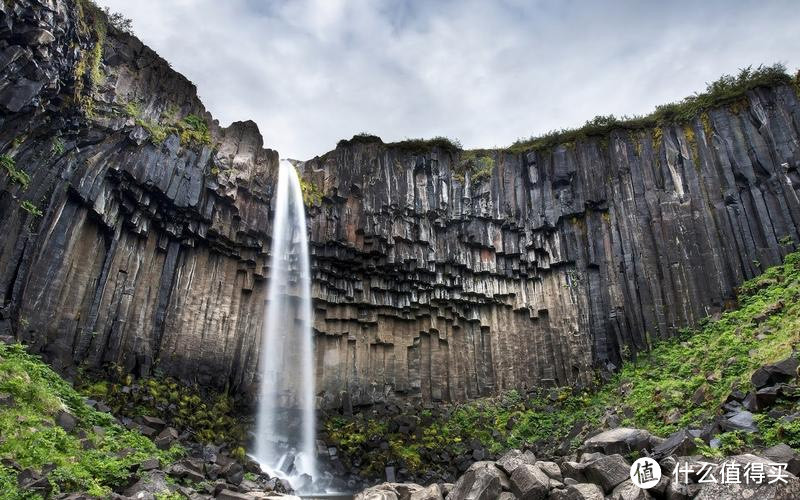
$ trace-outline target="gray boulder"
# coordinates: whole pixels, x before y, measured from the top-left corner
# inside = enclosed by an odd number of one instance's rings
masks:
[[[503,470],[506,474],[511,475],[518,466],[524,464],[528,464],[532,465],[536,463],[536,457],[532,452],[528,451],[523,453],[519,450],[511,450],[503,455],[496,463],[496,466]]]
[[[413,495],[426,489],[419,485],[411,483],[390,483],[386,482],[367,489],[354,496],[354,500],[411,500]],[[420,500],[428,497],[422,497],[416,498],[413,500]]]
[[[511,477],[511,491],[521,500],[540,500],[545,498],[548,494],[550,478],[535,465],[523,464],[516,468]]]
[[[800,474],[800,455],[791,447],[783,443],[782,443],[766,449],[761,453],[764,457],[769,459],[773,462],[778,463],[786,463],[788,466],[788,471],[796,476]]]
[[[646,430],[633,428],[619,427],[601,433],[586,440],[583,445],[584,451],[591,452],[601,452],[607,454],[626,454],[635,451],[647,450],[650,451],[656,445],[660,443],[662,439],[654,436]]]
[[[410,500],[444,500],[443,492],[438,484],[432,484],[432,485],[417,491],[411,493]]]
[[[148,494],[152,495],[169,492],[169,486],[166,480],[166,476],[164,472],[159,470],[154,470],[141,475],[138,481],[129,487],[124,491],[124,495],[128,497],[142,498]]]
[[[536,466],[550,478],[559,481],[563,481],[563,476],[559,467],[556,463],[548,461],[540,461],[536,462]]]
[[[586,464],[584,472],[588,480],[601,486],[605,492],[610,492],[618,485],[628,479],[630,475],[630,466],[621,455],[616,454],[603,457]]]
[[[610,496],[611,500],[650,500],[654,497],[648,491],[637,486],[629,479],[621,483],[614,488]]]
[[[450,500],[495,500],[503,490],[503,485],[509,485],[508,476],[491,462],[476,462],[460,477],[447,497]]]
[[[590,483],[581,483],[567,486],[566,489],[557,489],[552,491],[549,498],[553,500],[604,500],[605,498],[602,490],[597,485]]]

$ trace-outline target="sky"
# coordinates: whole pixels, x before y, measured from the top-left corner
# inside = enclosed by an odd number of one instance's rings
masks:
[[[658,104],[674,101],[705,88],[705,83],[746,66],[782,62],[794,73],[800,65],[800,10],[796,1],[646,1],[425,0],[97,0],[101,4],[132,19],[134,33],[194,83],[206,107],[222,125],[250,119],[257,123],[268,147],[279,151],[281,157],[305,160],[333,149],[338,140],[364,131],[380,136],[386,142],[419,137],[449,136],[469,148],[507,146],[513,141],[557,129],[577,127],[594,116],[647,114]]]

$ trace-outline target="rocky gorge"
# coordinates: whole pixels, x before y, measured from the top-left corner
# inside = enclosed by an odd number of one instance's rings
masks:
[[[568,387],[578,394],[682,331],[737,305],[737,289],[796,250],[800,241],[800,81],[783,73],[733,84],[739,90],[684,113],[666,106],[656,119],[595,121],[591,127],[493,150],[466,150],[446,138],[388,143],[368,133],[340,141],[330,153],[296,163],[305,195],[312,266],[317,406],[327,417],[386,411],[413,437],[406,416],[484,398]],[[250,120],[221,127],[200,101],[195,86],[143,43],[86,0],[17,0],[0,4],[0,335],[22,342],[67,378],[110,372],[135,378],[160,377],[232,396],[244,409],[252,404],[258,382],[258,366],[279,155]],[[469,498],[475,484],[491,483],[489,496],[589,498],[612,494],[625,482],[566,481],[565,462],[581,470],[600,460],[630,460],[611,452],[583,460],[565,448],[559,459],[528,448],[507,456],[479,445],[446,475],[426,476],[431,484],[456,483],[448,498]],[[342,444],[320,442],[320,450],[343,475],[364,467],[341,463]],[[389,485],[376,498],[438,498],[436,492]],[[525,490],[503,464],[513,458],[527,469]],[[653,453],[658,437],[628,451]],[[569,439],[620,426],[606,422]],[[391,448],[390,441],[376,438],[359,445]],[[399,479],[421,479],[425,475],[409,472]],[[368,483],[387,472],[370,471]]]

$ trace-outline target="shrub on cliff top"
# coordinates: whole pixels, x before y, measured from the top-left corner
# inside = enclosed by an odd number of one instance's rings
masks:
[[[685,98],[678,102],[657,106],[654,112],[645,116],[624,117],[618,118],[612,115],[596,117],[588,121],[581,128],[552,131],[540,136],[517,140],[507,150],[514,152],[522,152],[530,150],[545,149],[593,136],[605,136],[615,129],[635,130],[677,123],[686,123],[702,113],[713,108],[733,104],[745,98],[747,92],[756,88],[787,84],[792,84],[796,81],[788,74],[785,66],[779,63],[769,66],[761,65],[754,69],[750,66],[740,70],[736,76],[724,75],[717,80],[708,84],[705,91]]]

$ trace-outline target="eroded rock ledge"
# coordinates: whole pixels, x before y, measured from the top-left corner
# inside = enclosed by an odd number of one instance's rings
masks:
[[[356,140],[299,166],[305,179],[317,187],[323,199],[310,209],[316,317],[318,386],[323,407],[365,403],[395,398],[432,401],[465,399],[533,385],[588,383],[595,368],[618,364],[622,352],[636,352],[725,306],[737,285],[795,248],[800,224],[800,106],[794,88],[778,86],[751,91],[743,101],[699,115],[691,124],[633,132],[622,131],[529,153],[490,151],[495,167],[483,181],[454,175],[463,154],[436,147],[417,151]],[[267,148],[252,121],[219,128],[198,99],[195,87],[137,39],[108,26],[100,37],[93,13],[80,3],[64,0],[21,0],[0,5],[0,152],[30,179],[26,183],[0,173],[0,330],[11,331],[62,368],[114,364],[138,374],[158,370],[191,382],[247,393],[255,379],[268,262],[270,205],[278,155]],[[193,116],[209,127],[207,140],[182,139],[179,126]]]

